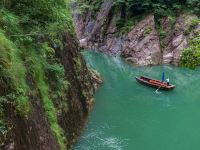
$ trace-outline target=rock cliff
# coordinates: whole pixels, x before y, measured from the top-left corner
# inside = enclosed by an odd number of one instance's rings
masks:
[[[194,36],[193,37],[194,32],[196,32],[200,31],[200,24],[194,25],[193,27],[192,23],[194,19],[195,20],[199,18],[198,17],[194,15],[190,14],[181,14],[177,19],[175,24],[171,30],[167,30],[166,26],[170,26],[169,23],[161,25],[164,26],[161,28],[165,29],[168,34],[166,38],[164,39],[164,43],[165,45],[163,51],[163,63],[166,64],[170,63],[175,65],[179,65],[181,56],[183,50],[188,47],[189,42]]]
[[[71,34],[67,33],[63,37],[63,43],[65,43],[65,47],[61,50],[62,49],[56,49],[56,57],[60,60],[63,65],[65,70],[65,74],[69,83],[68,91],[67,89],[65,96],[62,100],[58,98],[54,103],[55,107],[58,111],[58,122],[60,126],[63,130],[66,138],[67,146],[69,149],[72,145],[80,135],[85,126],[87,119],[88,114],[91,108],[94,101],[94,93],[96,89],[101,82],[98,76],[89,70],[86,65],[80,53],[78,43]],[[44,107],[41,98],[40,92],[33,77],[30,74],[27,78],[27,82],[32,92],[28,94],[31,105],[31,112],[28,118],[25,118],[16,112],[16,107],[11,103],[7,103],[3,104],[4,108],[4,117],[8,131],[6,134],[1,136],[1,149],[10,150],[51,150],[57,150],[61,148],[52,131],[47,117],[45,113]],[[59,106],[66,103],[63,108]]]
[[[101,81],[98,75],[88,68],[81,54],[77,38],[75,34],[71,16],[68,5],[65,1],[47,1],[8,1],[0,2],[0,34],[0,150],[62,150],[71,149],[84,128],[89,113],[92,107],[94,100],[94,93]]]
[[[97,49],[103,52],[113,55],[120,55],[130,61],[137,65],[143,66],[163,64],[170,64],[179,65],[181,56],[183,49],[187,48],[189,42],[193,37],[193,32],[199,30],[200,24],[195,24],[193,23],[195,19],[199,19],[196,15],[184,12],[179,12],[175,19],[175,23],[171,23],[169,17],[165,17],[161,19],[156,21],[154,14],[148,14],[139,21],[134,25],[132,27],[128,33],[120,34],[120,29],[117,28],[117,22],[116,20],[123,16],[122,12],[116,10],[115,6],[115,2],[111,0],[107,1],[108,0],[104,1],[99,9],[94,16],[97,16],[93,18],[90,11],[82,13],[77,13],[77,11],[74,11],[74,20],[78,36],[80,43],[80,47],[88,49]],[[160,37],[160,29],[165,33],[164,37]],[[78,10],[77,6],[75,10]]]

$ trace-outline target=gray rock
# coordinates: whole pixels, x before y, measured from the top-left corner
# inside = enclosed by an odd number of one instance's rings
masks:
[[[106,41],[106,42],[104,46],[100,47],[100,50],[106,53],[110,54],[114,56],[116,56],[120,55],[123,47],[124,40],[121,38],[111,37],[113,38],[108,38]]]
[[[79,40],[79,44],[81,48],[87,49],[88,47],[88,42],[86,38]]]
[[[168,64],[170,63],[177,66],[180,64],[180,61],[183,50],[188,47],[188,41],[193,38],[193,35],[191,33],[194,31],[191,31],[189,30],[191,26],[192,22],[193,19],[197,19],[197,16],[189,14],[183,14],[178,17],[176,22],[175,27],[172,31],[171,34],[169,34],[167,38],[168,40],[166,46],[163,51],[163,62],[164,64]],[[190,33],[186,33],[188,32],[192,32]]]
[[[93,29],[91,34],[89,35],[88,40],[91,41],[102,41],[103,39],[104,33],[105,33],[107,29],[106,28],[108,22],[109,22],[108,17],[111,11],[112,11],[113,1],[114,0],[105,0],[102,5],[97,16],[94,28]]]
[[[156,65],[160,64],[161,60],[161,53],[159,39],[157,32],[155,28],[154,16],[152,15],[150,15],[138,23],[128,35],[128,39],[126,40],[124,45],[123,47],[122,56],[135,64],[142,66],[152,65]]]
[[[96,19],[92,18],[91,11],[84,14],[75,13],[74,17],[75,23],[78,39],[79,38],[81,47],[87,49],[95,49],[114,56],[119,55],[123,57],[127,60],[137,65],[142,66],[165,64],[170,64],[179,65],[182,53],[184,49],[188,47],[189,40],[194,38],[195,32],[200,32],[200,23],[196,28],[191,30],[192,19],[197,19],[197,16],[189,14],[182,14],[178,17],[177,17],[175,25],[171,23],[169,17],[165,17],[160,20],[162,30],[166,33],[166,38],[161,41],[156,29],[155,26],[154,16],[150,15],[148,16],[133,27],[131,31],[127,35],[119,36],[115,33],[119,32],[116,25],[116,20],[118,20],[121,15],[120,12],[114,14],[113,7],[114,0],[104,0],[100,9],[96,15]]]
[[[93,19],[91,22],[90,20],[86,26],[85,30],[87,35],[91,34],[93,30],[95,25],[95,21]]]

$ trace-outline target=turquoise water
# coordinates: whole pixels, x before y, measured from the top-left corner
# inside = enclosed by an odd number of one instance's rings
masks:
[[[169,66],[145,67],[135,67],[128,64],[119,58],[109,56],[95,52],[85,52],[84,56],[88,64],[93,68],[97,70],[101,73],[104,83],[99,89],[96,94],[96,102],[93,110],[89,118],[88,126],[85,131],[79,142],[75,147],[75,150],[200,150],[200,69],[194,70],[196,71]],[[166,75],[170,77],[171,82],[177,86],[175,90],[167,92],[155,93],[155,89],[154,89],[141,85],[135,81],[134,77],[140,75],[147,75],[159,79],[161,78],[162,70],[165,70]]]

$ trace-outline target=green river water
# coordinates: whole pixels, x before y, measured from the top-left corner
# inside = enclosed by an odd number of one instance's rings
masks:
[[[200,150],[200,69],[192,70],[168,66],[144,67],[135,67],[128,64],[120,58],[107,56],[107,55],[91,51],[84,53],[84,57],[89,65],[100,73],[105,83],[100,87],[95,96],[96,100],[94,108],[89,117],[88,125],[78,144],[75,146],[75,150]],[[177,86],[175,90],[166,92],[156,93],[154,89],[141,85],[135,81],[134,77],[140,75],[145,75],[159,79],[161,79],[162,71],[165,70],[165,74],[170,77],[170,81]]]

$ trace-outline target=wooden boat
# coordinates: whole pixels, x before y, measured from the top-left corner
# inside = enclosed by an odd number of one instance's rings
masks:
[[[155,88],[163,90],[171,90],[175,88],[175,85],[169,84],[168,86],[166,82],[162,82],[158,80],[149,78],[147,77],[141,76],[139,77],[135,77],[138,82],[145,85]]]

